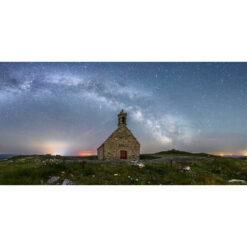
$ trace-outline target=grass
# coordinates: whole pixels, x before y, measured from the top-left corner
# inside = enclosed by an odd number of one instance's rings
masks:
[[[62,184],[65,178],[69,179],[79,185],[157,185],[161,184],[168,185],[208,185],[243,184],[240,182],[230,183],[229,180],[234,179],[247,180],[247,160],[239,159],[217,157],[209,159],[197,159],[193,162],[189,161],[177,162],[172,163],[163,161],[153,163],[153,159],[157,159],[157,155],[141,155],[141,161],[145,163],[145,167],[140,167],[127,162],[111,161],[98,161],[95,156],[86,158],[78,157],[65,157],[59,156],[57,157],[45,155],[21,156],[10,158],[9,160],[0,162],[0,185],[38,185],[47,184],[48,179],[55,175],[60,178],[53,184]],[[191,167],[189,171],[183,169],[187,166]]]
[[[159,156],[151,154],[141,154],[140,157],[141,160],[147,160],[158,159],[159,157]]]

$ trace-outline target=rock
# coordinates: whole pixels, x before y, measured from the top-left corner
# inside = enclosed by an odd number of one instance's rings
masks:
[[[140,167],[138,168],[142,168],[146,166],[142,163],[138,163],[136,164]]]
[[[64,179],[63,183],[61,184],[64,185],[75,185],[77,184],[69,179]]]
[[[145,167],[145,165],[141,162],[137,161],[133,160],[135,161],[131,161],[132,165],[135,165],[141,168]]]
[[[230,183],[235,183],[233,182],[242,183],[246,183],[246,181],[244,180],[234,179],[229,180]]]
[[[52,177],[49,179],[48,179],[47,183],[51,184],[57,182],[55,181],[59,180],[60,177],[58,176],[54,176]]]
[[[189,166],[187,166],[182,169],[185,171],[191,171],[191,167]]]

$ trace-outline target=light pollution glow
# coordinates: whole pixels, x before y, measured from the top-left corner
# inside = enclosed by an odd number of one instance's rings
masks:
[[[49,142],[44,142],[34,143],[33,146],[36,150],[39,150],[39,152],[44,154],[59,155],[65,155],[67,150],[68,146],[65,142],[51,141],[47,141]]]
[[[96,155],[96,153],[91,151],[83,151],[78,153],[77,152],[77,156],[89,156]]]

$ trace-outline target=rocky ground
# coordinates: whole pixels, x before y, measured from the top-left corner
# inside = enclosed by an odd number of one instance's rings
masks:
[[[94,185],[189,185],[216,185],[220,184],[229,185],[237,184],[242,185],[247,184],[247,161],[245,158],[241,159],[224,158],[206,154],[194,154],[172,150],[171,151],[141,155],[141,160],[128,162],[124,161],[98,161],[95,156],[88,157],[84,158],[80,157],[68,157],[44,155],[18,156],[0,161],[0,184],[3,185]]]

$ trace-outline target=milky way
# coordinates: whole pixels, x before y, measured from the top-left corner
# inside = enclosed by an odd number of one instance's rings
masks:
[[[196,152],[247,154],[247,63],[242,63],[0,63],[0,153],[22,153],[26,154],[41,153],[57,153],[65,155],[73,155],[85,153],[95,153],[97,148],[117,127],[117,114],[123,108],[128,114],[128,125],[141,144],[141,151],[145,153],[165,150],[173,148]]]

